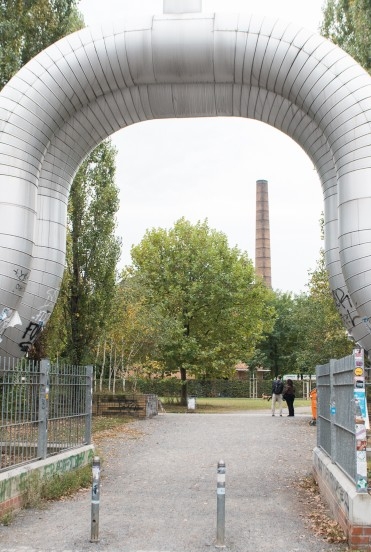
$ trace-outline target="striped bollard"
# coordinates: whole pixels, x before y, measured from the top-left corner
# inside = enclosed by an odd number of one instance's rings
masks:
[[[225,548],[225,463],[222,459],[218,462],[217,473],[217,526],[216,547],[221,548]]]
[[[91,537],[90,542],[99,542],[99,516],[100,494],[100,461],[99,457],[95,456],[93,460],[92,469],[93,476],[92,485],[91,515]]]

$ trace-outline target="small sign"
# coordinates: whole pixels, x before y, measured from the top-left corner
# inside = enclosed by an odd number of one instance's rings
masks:
[[[354,372],[356,376],[361,376],[363,373],[363,369],[359,367],[360,368],[356,368]]]
[[[355,387],[354,392],[354,398],[359,406],[359,412],[356,412],[356,416],[361,416],[364,421],[365,424],[367,429],[369,428],[367,406],[365,391],[365,389],[356,389]]]
[[[187,402],[187,406],[188,410],[195,410],[196,406],[196,401],[195,397],[188,397]]]

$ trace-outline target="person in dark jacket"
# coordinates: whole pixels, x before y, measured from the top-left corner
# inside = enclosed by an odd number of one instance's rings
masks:
[[[287,379],[284,389],[283,393],[283,397],[287,404],[288,409],[289,413],[288,416],[294,417],[294,408],[295,392],[295,388],[291,379]]]

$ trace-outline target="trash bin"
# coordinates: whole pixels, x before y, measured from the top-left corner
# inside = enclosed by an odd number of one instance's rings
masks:
[[[317,413],[317,389],[315,388],[310,392],[311,404],[312,414],[312,418],[311,425],[316,425]]]
[[[187,406],[188,410],[195,410],[196,406],[196,401],[195,397],[188,397],[187,402]]]

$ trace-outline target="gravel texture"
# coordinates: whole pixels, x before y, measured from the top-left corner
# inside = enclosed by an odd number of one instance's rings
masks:
[[[297,482],[311,472],[311,453],[316,441],[316,427],[310,426],[310,409],[298,408],[295,418],[272,416],[269,410],[256,412],[251,411],[226,414],[199,414],[195,412],[184,414],[163,413],[152,419],[131,422],[126,430],[114,437],[106,437],[99,444],[100,453],[104,459],[101,475],[101,498],[99,514],[99,542],[91,543],[91,489],[81,491],[72,498],[48,504],[45,510],[23,510],[9,527],[0,526],[0,552],[103,552],[204,552],[216,549],[217,463],[222,459],[226,465],[225,522],[225,551],[230,552],[339,552],[348,549],[344,544],[330,544],[317,537],[308,523],[308,496]]]

